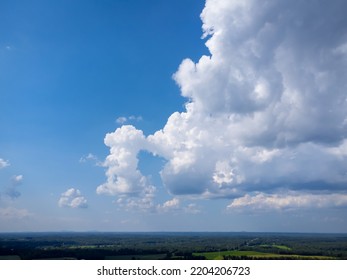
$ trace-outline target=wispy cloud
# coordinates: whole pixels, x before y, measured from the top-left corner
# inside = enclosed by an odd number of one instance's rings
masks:
[[[82,156],[79,160],[80,163],[93,162],[94,162],[96,166],[102,166],[103,164],[98,158],[97,156],[91,153],[87,154],[86,156]]]
[[[5,197],[8,197],[13,200],[16,199],[21,196],[21,192],[18,190],[18,186],[20,186],[23,182],[24,178],[23,175],[16,175],[11,178],[11,182],[9,183],[5,189],[4,193]]]
[[[18,198],[21,194],[17,187],[22,184],[24,178],[23,175],[17,175],[12,177],[10,183],[7,183],[5,186],[3,191],[0,190],[0,199],[1,197],[1,196],[8,197],[12,199],[14,199]],[[7,161],[1,158],[0,159],[0,169],[10,166],[10,163]]]
[[[89,160],[96,161],[98,160],[96,156],[91,153],[89,153],[89,154],[80,158],[79,162],[83,163],[89,161]]]
[[[16,186],[22,184],[22,183],[24,179],[23,175],[15,175],[17,176],[13,176],[12,179],[12,184]]]
[[[27,209],[19,209],[12,207],[8,207],[6,208],[0,208],[0,219],[8,220],[13,219],[22,219],[28,217],[32,215]]]
[[[116,119],[116,123],[121,124],[125,124],[125,123],[133,121],[138,122],[143,120],[142,116],[136,116],[132,115],[128,117],[123,116],[119,117]]]
[[[0,159],[0,169],[4,168],[10,165],[9,162],[1,158]]]
[[[125,117],[118,117],[116,120],[117,123],[119,124],[123,124],[127,122],[127,118]]]

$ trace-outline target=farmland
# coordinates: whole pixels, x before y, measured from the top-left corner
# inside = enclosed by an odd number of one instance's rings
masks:
[[[204,232],[179,232],[115,233],[109,232],[105,233],[93,232],[86,233],[68,232],[53,232],[49,233],[0,233],[0,260],[13,259],[85,259],[96,260],[111,259],[116,260],[127,259],[131,260],[182,259],[301,259],[347,259],[347,234],[314,234],[292,233],[266,233],[226,232],[222,233]]]
[[[252,260],[263,259],[290,259],[312,260],[337,259],[333,257],[321,256],[310,256],[290,254],[286,254],[267,253],[255,251],[239,251],[236,250],[232,251],[221,251],[215,252],[195,253],[192,255],[197,257],[201,256],[208,260],[216,260],[239,259],[248,259]]]

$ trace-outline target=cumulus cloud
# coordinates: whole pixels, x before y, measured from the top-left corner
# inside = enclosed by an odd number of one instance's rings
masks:
[[[347,8],[347,2],[340,0],[295,1],[273,0],[260,3],[254,0],[207,0],[201,16],[203,23],[203,36],[210,53],[201,57],[196,63],[189,59],[183,60],[174,76],[183,97],[187,98],[184,112],[173,112],[164,127],[148,137],[133,126],[125,125],[106,135],[105,144],[110,147],[110,153],[105,162],[107,182],[97,188],[97,193],[143,197],[150,186],[149,179],[138,170],[138,154],[142,149],[165,159],[166,163],[160,173],[163,183],[172,195],[186,195],[207,198],[221,197],[235,199],[232,203],[249,199],[261,204],[261,196],[249,197],[249,193],[261,193],[269,200],[273,194],[284,188],[297,192],[312,193],[312,199],[321,199],[318,193],[325,192],[338,194],[344,191],[347,181],[347,71],[346,47],[347,43],[347,18],[344,12]],[[293,206],[297,200],[295,194],[290,201]]]
[[[138,160],[137,155],[141,149],[145,149],[146,144],[146,140],[143,134],[143,132],[130,125],[125,125],[118,129],[113,133],[107,134],[105,138],[105,144],[110,147],[110,155],[105,159],[104,166],[108,168],[106,173],[107,177],[107,182],[99,186],[97,189],[97,194],[122,195],[130,195],[135,196],[141,193],[145,193],[150,192],[151,186],[147,178],[141,174],[141,173],[138,169]]]
[[[156,190],[154,186],[148,186],[145,188],[140,192],[135,194],[118,194],[118,199],[114,202],[120,209],[124,209],[128,211],[151,212],[155,212],[156,210],[156,206],[154,202],[155,192]]]
[[[158,208],[158,211],[166,212],[175,210],[179,210],[180,208],[180,200],[178,198],[174,198],[172,199],[167,201],[161,205],[158,205],[157,210]]]
[[[4,168],[10,165],[9,162],[1,158],[0,159],[0,169]]]
[[[201,211],[197,205],[193,203],[189,203],[188,205],[184,205],[179,198],[175,197],[172,199],[167,201],[162,204],[157,205],[156,209],[158,213],[175,212],[181,213],[183,212],[189,214],[197,214],[201,212]]]
[[[71,188],[66,191],[67,192],[62,193],[60,198],[58,202],[59,207],[82,208],[87,208],[88,206],[86,198],[81,194],[80,190],[73,188]]]
[[[259,193],[252,196],[248,194],[242,197],[234,199],[227,207],[229,209],[244,209],[250,208],[259,210],[271,210],[275,209],[280,210],[284,209],[311,208],[318,208],[341,207],[347,207],[347,194],[318,194],[298,193],[294,193],[282,194],[271,194]]]

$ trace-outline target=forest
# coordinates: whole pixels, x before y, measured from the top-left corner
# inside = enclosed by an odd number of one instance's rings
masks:
[[[196,259],[238,259],[242,260],[255,259],[300,259],[304,260],[317,259],[325,260],[338,259],[347,260],[347,234],[320,234],[298,233],[281,233],[215,232],[153,232],[131,233],[95,232],[50,232],[48,233],[0,233],[0,260],[31,260],[50,259],[57,260],[61,259],[116,260],[121,260]]]

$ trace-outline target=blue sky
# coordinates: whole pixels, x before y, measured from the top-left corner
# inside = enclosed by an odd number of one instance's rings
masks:
[[[347,232],[347,95],[346,91],[347,41],[347,23],[343,12],[347,5],[342,1],[298,1],[295,5],[283,0],[260,4],[255,1],[197,0],[161,1],[157,0],[47,1],[0,1],[0,231],[54,231],[58,230],[143,231],[244,231]]]

